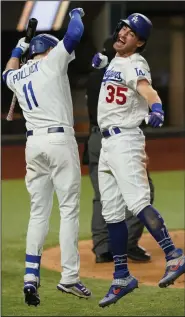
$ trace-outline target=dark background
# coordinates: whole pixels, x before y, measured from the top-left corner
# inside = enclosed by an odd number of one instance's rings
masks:
[[[182,83],[180,79],[174,82],[175,88],[173,86],[173,80],[170,81],[170,77],[174,71],[173,60],[176,62],[176,56],[171,54],[174,49],[172,42],[175,36],[180,34],[185,38],[185,2],[181,1],[127,1],[121,2],[119,1],[109,2],[110,18],[108,23],[110,36],[120,18],[124,18],[131,13],[135,12],[139,12],[148,16],[152,21],[154,28],[153,32],[144,55],[150,65],[153,81],[153,86],[158,92],[162,100],[165,113],[165,121],[162,133],[166,133],[168,127],[168,132],[173,131],[180,133],[184,131],[185,85],[185,64],[183,59],[182,67],[184,79],[184,92],[179,96],[178,89]],[[92,70],[91,65],[92,56],[98,51],[95,38],[93,38],[93,29],[95,21],[100,11],[104,10],[106,3],[105,1],[74,1],[70,3],[68,12],[75,7],[82,7],[87,15],[83,18],[85,29],[81,42],[76,51],[76,60],[71,63],[68,70],[74,106],[75,126],[76,132],[84,135],[88,134],[88,120],[85,97],[86,82],[89,74]],[[24,5],[24,1],[2,1],[1,6],[1,24],[2,28],[1,39],[1,69],[4,69],[13,49],[19,38],[26,34],[15,30]],[[12,93],[2,81],[1,98],[2,130],[3,140],[6,140],[8,135],[23,135],[25,131],[24,121],[19,106],[16,106],[15,117],[14,122],[8,122],[5,120],[12,97]],[[65,33],[69,19],[67,13],[61,30],[56,31],[49,32],[61,39]],[[174,89],[176,103],[172,103],[170,96],[170,89]],[[184,49],[185,55],[185,39],[182,47],[176,47],[176,51]],[[179,110],[179,97],[183,102],[183,107],[181,102],[181,110]],[[175,122],[173,119],[173,113],[177,111]],[[97,36],[101,36],[101,28],[100,26]],[[159,135],[159,131],[152,131],[151,133]],[[173,19],[177,19],[175,23],[171,23]]]

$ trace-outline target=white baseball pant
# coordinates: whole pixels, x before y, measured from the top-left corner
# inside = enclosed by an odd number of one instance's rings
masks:
[[[33,136],[29,136],[27,140],[25,153],[26,159],[26,167],[27,173],[25,178],[26,186],[31,198],[31,210],[27,234],[26,249],[26,254],[37,255],[41,255],[44,242],[49,229],[49,220],[52,208],[54,191],[56,191],[59,204],[60,214],[61,217],[59,238],[61,250],[61,264],[62,268],[61,279],[60,283],[69,284],[79,282],[79,269],[80,263],[78,249],[79,217],[79,203],[80,195],[81,175],[78,148],[73,128],[65,128],[65,133],[47,133],[47,129],[42,129],[34,130]]]
[[[140,129],[136,128],[137,129],[122,129],[120,134],[111,135],[110,137],[102,139],[102,145],[99,163],[99,170],[98,174],[99,180],[99,187],[101,195],[102,207],[102,215],[107,223],[114,223],[123,221],[125,218],[125,214],[126,206],[136,216],[141,210],[150,204],[150,191],[146,169],[145,137]]]

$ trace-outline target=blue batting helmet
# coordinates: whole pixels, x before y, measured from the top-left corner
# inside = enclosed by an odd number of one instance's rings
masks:
[[[116,40],[119,32],[124,25],[126,25],[142,40],[143,40],[147,41],[150,35],[152,28],[152,23],[145,15],[138,13],[134,13],[130,15],[125,20],[121,19],[119,22],[113,35],[114,39],[115,40]]]
[[[55,47],[58,44],[59,40],[55,37],[49,34],[41,34],[32,38],[31,43],[30,41],[29,52],[29,56],[32,57],[34,56],[32,55],[44,53],[46,51],[51,47]]]

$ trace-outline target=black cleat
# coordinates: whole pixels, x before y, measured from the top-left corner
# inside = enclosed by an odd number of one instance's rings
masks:
[[[24,289],[23,289],[25,297],[25,303],[29,306],[36,306],[40,304],[40,299],[39,295],[37,291],[37,283],[33,282],[28,282],[24,285]]]
[[[145,249],[137,245],[135,247],[128,249],[127,254],[128,258],[132,260],[132,261],[141,262],[147,262],[151,261],[151,257],[149,253],[147,253]]]

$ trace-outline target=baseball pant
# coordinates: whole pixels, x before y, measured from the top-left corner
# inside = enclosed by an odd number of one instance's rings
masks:
[[[79,279],[79,269],[80,263],[79,259],[78,246],[79,218],[79,206],[81,178],[78,148],[74,135],[74,131],[70,128],[66,128],[64,133],[48,133],[43,129],[34,132],[33,136],[28,136],[26,147],[26,167],[27,173],[25,178],[27,189],[30,195],[31,201],[31,208],[27,234],[26,247],[26,253],[32,255],[41,255],[45,239],[49,229],[49,220],[52,208],[54,191],[56,192],[58,200],[60,212],[60,229],[59,238],[61,250],[61,258],[62,274],[61,283],[67,284],[76,283]]]
[[[101,142],[102,138],[100,133],[98,127],[93,127],[92,132],[90,135],[88,143],[89,163],[89,173],[92,184],[94,190],[93,209],[92,219],[91,226],[93,245],[93,252],[98,255],[110,251],[109,238],[107,227],[107,225],[102,215],[102,207],[100,199],[100,195],[98,181],[98,165],[101,147]],[[140,238],[144,230],[144,226],[137,217],[134,216],[127,210],[126,214],[128,230],[128,249],[130,249],[137,245]],[[151,179],[148,172],[149,181],[151,193],[151,199],[153,203],[154,187]]]
[[[98,175],[102,206],[102,214],[107,224],[108,223],[114,223],[123,221],[126,217],[126,207],[130,210],[133,215],[137,216],[141,210],[150,204],[150,190],[146,167],[145,138],[142,131],[138,128],[134,129],[122,129],[122,133],[106,138],[102,138],[102,145],[99,162]]]

